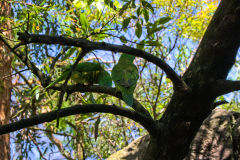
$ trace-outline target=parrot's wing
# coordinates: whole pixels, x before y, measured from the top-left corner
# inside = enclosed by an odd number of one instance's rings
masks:
[[[115,83],[116,86],[116,82],[120,80],[122,76],[123,73],[122,73],[124,69],[125,68],[120,65],[120,64],[116,64],[113,68],[111,74],[112,79]]]
[[[104,69],[103,68],[100,63],[88,62],[85,62],[77,64],[72,73],[71,78],[71,79],[77,83],[84,84],[92,84],[97,83],[97,79],[99,72],[100,72]],[[65,71],[70,71],[72,67],[72,65],[69,65],[65,67]]]
[[[88,75],[87,76],[87,72],[83,72],[73,71],[71,77],[72,80],[77,83],[82,84],[86,83]]]
[[[106,86],[111,86],[111,82],[112,83],[110,79],[111,79],[110,75],[106,72],[102,72],[104,73],[102,75],[100,74],[103,70],[102,66],[98,63],[90,62],[84,62],[82,63],[77,64],[73,72],[72,71],[71,79],[75,81],[77,83],[82,83],[80,84],[86,83],[90,84],[97,83],[99,82],[97,82],[99,78],[97,77],[99,76],[101,77],[100,80],[99,84],[108,85]],[[62,75],[54,81],[47,86],[46,88],[48,88],[56,84],[61,81],[65,80],[67,77],[72,67],[72,65],[67,65],[69,66],[66,66]],[[107,77],[104,77],[105,76]]]
[[[133,94],[136,87],[137,81],[139,77],[137,67],[133,64],[134,56],[125,54],[122,54],[117,64],[113,67],[112,72],[112,78],[114,82],[116,87],[121,91],[123,100],[127,105],[132,106],[133,104]]]
[[[74,71],[82,72],[86,72],[97,71],[103,70],[103,69],[100,63],[88,62],[85,62],[77,64],[76,69],[75,67]]]
[[[107,71],[104,70],[102,71],[98,74],[98,82],[96,82],[100,85],[111,87],[112,87],[112,79],[110,75]]]
[[[65,71],[65,73],[64,71],[60,77],[59,77],[54,81],[49,84],[46,88],[47,89],[52,86],[53,86],[59,82],[65,80],[67,77],[69,73],[69,71]]]

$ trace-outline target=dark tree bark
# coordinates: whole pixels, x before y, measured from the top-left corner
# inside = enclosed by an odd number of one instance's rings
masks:
[[[9,123],[10,107],[10,101],[12,85],[11,78],[11,68],[11,64],[12,58],[9,53],[9,49],[2,43],[4,42],[0,42],[0,93],[0,125]],[[10,158],[10,141],[9,134],[5,134],[0,136],[0,144],[1,142],[0,149],[0,159],[3,160],[9,160]],[[10,17],[11,9],[10,3],[6,2],[8,1],[2,0],[4,1],[0,1],[0,17]],[[9,38],[11,38],[10,22],[7,20],[0,24],[0,28],[4,30],[3,34],[4,34]]]

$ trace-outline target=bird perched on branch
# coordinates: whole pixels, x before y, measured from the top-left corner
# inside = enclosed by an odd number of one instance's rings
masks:
[[[139,76],[137,67],[133,64],[133,60],[135,59],[135,56],[130,55],[126,54],[122,54],[117,64],[113,67],[111,75],[117,89],[120,90],[121,94],[122,94],[123,100],[127,105],[132,106],[133,104],[133,95]]]
[[[82,84],[97,84],[111,87],[112,85],[112,80],[110,74],[100,65],[102,64],[91,62],[84,62],[76,65],[76,66],[72,72],[71,78],[74,82]],[[47,88],[48,88],[56,84],[61,81],[65,80],[71,71],[72,65],[67,65],[69,66],[66,66],[61,76],[47,86]]]

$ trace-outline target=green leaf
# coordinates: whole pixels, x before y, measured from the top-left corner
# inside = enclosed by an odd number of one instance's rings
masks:
[[[62,61],[64,61],[69,58],[73,53],[74,55],[74,53],[77,49],[75,46],[74,48],[70,48],[62,59]]]
[[[31,95],[35,93],[34,92],[41,86],[36,86],[34,87],[33,87],[30,93]]]
[[[104,95],[99,96],[96,101],[96,104],[102,104],[104,99],[109,95],[106,94],[102,94]]]
[[[124,19],[122,27],[123,29],[127,29],[128,26],[130,22],[130,17],[129,17],[125,19]]]
[[[133,15],[132,17],[131,15],[131,19],[139,19],[137,17]]]
[[[142,1],[142,5],[147,8],[149,8],[153,13],[154,11],[154,9],[151,4],[146,1]]]
[[[127,43],[127,40],[125,36],[120,36],[119,38],[122,43]]]
[[[142,33],[142,27],[138,21],[136,25],[135,35],[139,38],[141,37]]]
[[[144,47],[144,45],[142,44],[137,44],[137,49],[143,49]]]
[[[36,100],[38,100],[40,95],[40,89],[39,88],[35,90],[35,94]]]
[[[141,12],[141,10],[140,6],[137,10],[137,16],[140,16]]]
[[[130,1],[125,4],[123,6],[119,11],[119,16],[121,16],[128,7],[129,9],[130,2],[132,1]]]
[[[88,5],[91,5],[94,0],[89,0],[87,1]]]
[[[136,8],[135,0],[130,1],[132,2],[131,5],[132,3],[131,7],[133,8]]]
[[[33,98],[35,95],[36,100],[38,100],[40,95],[40,91],[39,87],[41,86],[37,86],[33,87],[33,88],[30,93],[32,96]]]
[[[87,30],[88,26],[88,22],[86,17],[85,14],[86,13],[80,13],[80,22],[84,30]]]
[[[154,27],[153,29],[152,27],[151,34],[159,31],[163,29],[164,28],[166,27],[161,26],[156,28]]]
[[[147,10],[145,8],[143,11],[145,21],[148,22],[149,18],[149,14]]]
[[[161,44],[160,45],[159,41],[148,41],[147,43],[152,46],[160,46]]]
[[[104,0],[104,3],[107,4],[107,5],[115,10],[117,9],[113,2],[110,0]]]
[[[94,136],[95,142],[97,139],[98,135],[99,125],[101,121],[100,116],[99,116],[95,123]]]
[[[161,17],[163,18],[160,18],[154,23],[158,25],[164,24],[171,20],[171,18],[169,17]]]
[[[95,101],[94,97],[92,93],[90,93],[89,100],[92,104],[96,104],[96,99]]]
[[[47,73],[50,73],[50,66],[49,65],[45,65],[45,67],[47,71]]]

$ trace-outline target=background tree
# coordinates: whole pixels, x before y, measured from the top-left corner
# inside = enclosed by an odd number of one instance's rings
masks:
[[[15,22],[19,43],[13,48],[2,38],[5,44],[10,48],[16,56],[14,63],[16,71],[28,68],[32,73],[20,74],[21,78],[19,85],[13,90],[16,97],[12,120],[26,119],[0,128],[2,133],[24,129],[13,134],[17,137],[19,156],[29,157],[29,151],[34,145],[38,151],[40,156],[46,159],[43,154],[54,152],[52,146],[56,146],[63,156],[68,159],[83,159],[87,157],[100,158],[105,158],[111,153],[124,146],[136,136],[132,134],[142,134],[147,133],[140,126],[119,117],[100,114],[101,113],[110,113],[127,117],[141,124],[150,134],[150,143],[145,159],[181,159],[186,155],[189,145],[202,122],[211,112],[214,107],[214,100],[224,94],[238,89],[238,82],[226,81],[227,75],[234,62],[239,45],[239,16],[238,12],[239,2],[235,1],[222,1],[199,46],[194,57],[194,50],[208,22],[216,2],[194,1],[180,1],[154,1],[150,3],[146,1],[72,1],[62,2],[45,1],[41,2],[37,1],[27,2],[13,2],[16,16]],[[134,94],[135,99],[132,107],[126,106],[124,102],[119,100],[123,96],[115,89],[104,86],[79,84],[69,81],[71,72],[63,83],[53,86],[47,90],[43,89],[58,76],[57,71],[61,71],[62,65],[73,64],[73,70],[77,63],[85,61],[93,61],[101,63],[105,68],[111,70],[119,56],[116,52],[120,52],[137,56],[135,63],[138,67],[140,78]],[[54,120],[60,117],[66,117],[61,119],[59,128],[55,127],[55,122],[45,123],[37,128],[30,126]],[[47,143],[39,136],[43,130],[49,139]],[[117,129],[108,126],[112,124],[116,125],[119,132],[113,132]],[[60,135],[64,138],[57,139],[55,135]],[[32,34],[33,33],[44,33],[44,35]],[[52,111],[62,107],[62,110]],[[108,143],[100,143],[107,140]],[[68,99],[65,93],[69,95]]]
[[[10,101],[12,85],[11,79],[12,81],[11,74],[12,73],[11,66],[11,62],[13,57],[10,53],[9,50],[10,49],[5,46],[3,42],[0,42],[0,125],[8,124],[9,123],[10,115]],[[0,23],[0,27],[1,33],[3,33],[6,37],[10,39],[12,38],[11,33],[11,25],[10,21],[11,17],[11,7],[10,3],[4,0],[0,2],[0,16],[1,18]],[[1,152],[0,153],[0,159],[5,160],[11,159],[10,158],[10,138],[9,134],[5,134],[0,136],[0,143],[2,144],[0,147]]]

